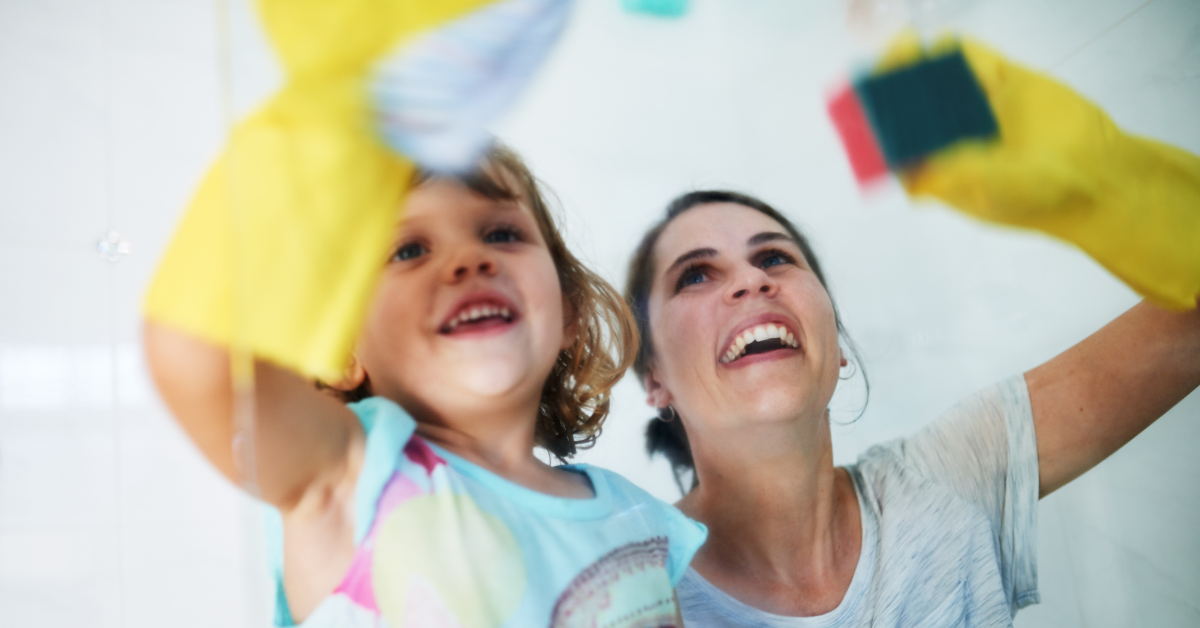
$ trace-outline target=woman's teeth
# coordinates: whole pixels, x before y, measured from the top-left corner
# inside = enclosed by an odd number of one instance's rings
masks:
[[[795,339],[793,334],[784,327],[770,324],[756,326],[746,330],[733,341],[721,359],[722,363],[728,363],[736,360],[744,355],[747,351],[747,347],[755,343],[776,340],[783,346],[794,348],[798,348],[799,344]]]
[[[446,325],[447,331],[452,331],[460,324],[497,316],[504,318],[506,322],[511,322],[512,318],[509,309],[505,307],[481,306],[468,309],[461,312]]]

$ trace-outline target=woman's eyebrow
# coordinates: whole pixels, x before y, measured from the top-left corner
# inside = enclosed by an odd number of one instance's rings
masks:
[[[755,246],[766,243],[783,240],[795,244],[794,238],[784,233],[778,232],[761,232],[748,239],[747,246]]]
[[[715,248],[699,248],[688,252],[678,257],[668,268],[664,274],[670,274],[676,268],[694,259],[714,257],[719,253]]]

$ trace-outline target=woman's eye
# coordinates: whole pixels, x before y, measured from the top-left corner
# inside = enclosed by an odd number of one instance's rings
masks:
[[[794,259],[793,257],[785,253],[777,251],[769,252],[760,259],[760,267],[765,269],[774,266],[793,263]]]
[[[484,237],[485,243],[507,243],[518,242],[520,239],[520,235],[515,229],[509,228],[501,228],[487,232]]]
[[[419,243],[409,243],[398,248],[393,256],[393,260],[400,261],[406,261],[414,259],[426,253],[427,249]]]
[[[708,279],[703,269],[699,268],[691,268],[682,272],[676,283],[676,292],[688,286],[703,283]]]

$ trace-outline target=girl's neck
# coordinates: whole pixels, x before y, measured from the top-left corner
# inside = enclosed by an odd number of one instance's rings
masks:
[[[499,408],[442,414],[417,421],[417,432],[420,436],[460,457],[510,481],[535,491],[560,497],[575,498],[587,498],[593,495],[588,480],[579,474],[555,469],[537,458],[534,452],[537,405],[527,408],[518,408],[508,413]]]
[[[740,430],[729,434],[698,434],[691,440],[699,485],[678,504],[685,513],[708,525],[711,535],[692,565],[718,587],[759,608],[788,615],[816,615],[838,606],[852,578],[861,547],[861,521],[855,489],[848,473],[834,467],[828,419],[822,416],[814,419]]]

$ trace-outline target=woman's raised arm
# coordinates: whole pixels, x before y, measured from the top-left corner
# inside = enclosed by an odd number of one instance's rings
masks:
[[[1031,401],[1037,442],[1041,497],[1046,496],[1098,464],[1137,435],[1200,385],[1200,308],[1181,313],[1169,312],[1144,301],[1058,356],[1025,374]]]
[[[363,432],[351,410],[340,402],[314,389],[313,385],[295,373],[259,360],[255,367],[253,443],[253,478],[240,467],[234,449],[236,431],[229,351],[155,323],[146,322],[143,338],[149,366],[158,389],[170,410],[191,439],[224,476],[244,488],[252,480],[260,498],[286,513],[294,509],[307,494],[329,493],[312,488],[333,487],[357,475],[356,465],[364,444]]]

